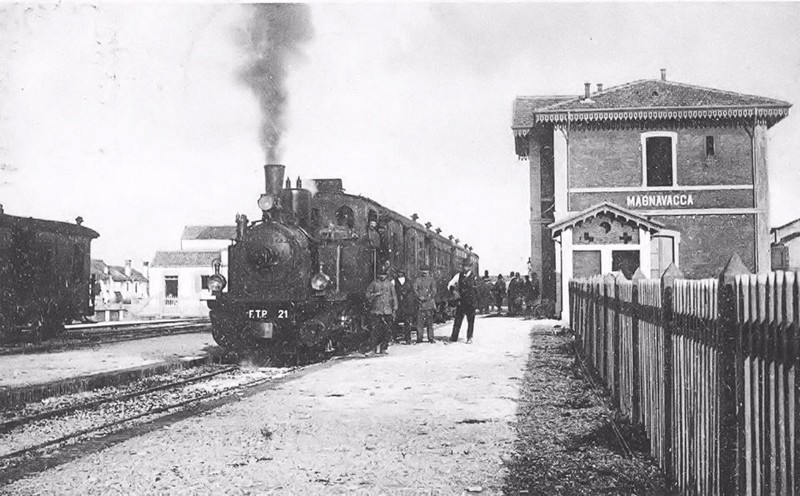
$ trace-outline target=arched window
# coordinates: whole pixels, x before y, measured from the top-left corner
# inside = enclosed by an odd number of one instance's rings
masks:
[[[337,210],[336,215],[336,222],[338,226],[348,227],[352,229],[354,226],[354,213],[352,209],[346,206],[342,206]]]

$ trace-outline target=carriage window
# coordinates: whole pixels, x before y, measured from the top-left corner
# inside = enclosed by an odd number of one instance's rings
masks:
[[[354,228],[354,214],[352,209],[346,206],[342,206],[337,210],[336,215],[336,221],[337,225],[350,228]]]

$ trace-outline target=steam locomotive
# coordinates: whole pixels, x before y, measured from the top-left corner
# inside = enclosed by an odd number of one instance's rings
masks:
[[[446,309],[447,283],[466,257],[477,273],[479,257],[467,246],[458,245],[459,240],[443,236],[440,229],[432,230],[430,224],[418,224],[416,214],[407,218],[365,197],[345,193],[340,179],[314,179],[306,190],[298,177],[294,188],[288,178],[283,188],[284,165],[265,165],[266,191],[257,201],[263,218],[251,223],[243,214],[236,217],[236,240],[228,249],[228,282],[217,267],[208,284],[213,296],[208,302],[214,338],[224,348],[265,352],[280,361],[362,349],[369,340],[364,323],[366,310],[365,289],[380,269],[401,270],[412,280],[418,276],[422,266],[428,266],[438,286],[437,305]]]
[[[78,217],[76,224],[7,215],[0,206],[0,341],[32,339],[37,340],[46,339],[60,333],[65,322],[81,319],[94,314],[90,280],[90,241],[99,236],[96,231],[80,225],[82,219]]]

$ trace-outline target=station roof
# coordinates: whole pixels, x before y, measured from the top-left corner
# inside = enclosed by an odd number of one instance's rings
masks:
[[[171,268],[182,267],[211,267],[212,261],[220,257],[220,251],[157,251],[154,256],[151,267]]]
[[[583,96],[566,97],[562,96],[520,96],[515,101],[512,128],[517,136],[526,135],[534,125],[541,122],[596,121],[686,119],[765,118],[769,127],[787,115],[791,104],[780,100],[658,79],[631,82],[590,94],[588,99]]]
[[[604,202],[587,209],[570,215],[565,218],[553,223],[548,226],[551,230],[552,237],[555,238],[561,234],[564,230],[572,228],[588,219],[595,217],[601,214],[608,214],[613,217],[621,219],[624,222],[631,222],[640,227],[644,227],[652,233],[657,232],[665,226],[661,223],[647,218],[608,202]]]

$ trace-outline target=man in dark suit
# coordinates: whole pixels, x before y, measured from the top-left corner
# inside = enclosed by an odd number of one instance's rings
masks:
[[[454,342],[458,341],[461,324],[466,315],[467,321],[467,344],[471,344],[474,328],[475,311],[478,303],[478,280],[472,270],[471,262],[466,258],[462,263],[460,272],[453,277],[448,284],[448,288],[458,300],[457,304],[453,329],[451,336],[450,341]]]

